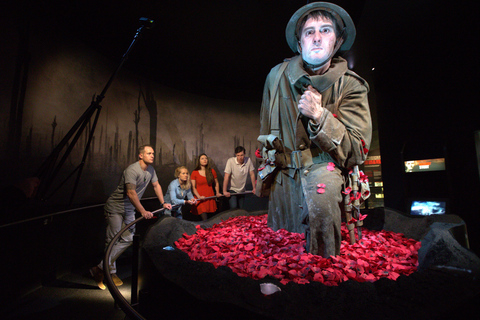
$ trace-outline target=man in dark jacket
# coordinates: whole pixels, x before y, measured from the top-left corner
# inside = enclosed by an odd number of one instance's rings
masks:
[[[340,254],[342,188],[345,173],[354,166],[364,163],[371,139],[371,120],[367,96],[369,88],[365,81],[348,68],[347,61],[340,57],[333,57],[339,51],[347,51],[353,44],[356,32],[353,22],[346,11],[334,4],[316,1],[301,8],[291,17],[286,29],[287,42],[294,53],[299,54],[273,68],[266,79],[261,112],[261,127],[259,141],[263,143],[263,156],[267,165],[274,161],[278,170],[273,171],[274,178],[270,187],[269,200],[268,225],[275,230],[283,228],[292,232],[307,233],[307,251],[326,257]],[[259,171],[259,179],[264,178],[266,183],[265,174]],[[257,186],[257,196],[264,189]],[[276,143],[271,142],[277,137]]]

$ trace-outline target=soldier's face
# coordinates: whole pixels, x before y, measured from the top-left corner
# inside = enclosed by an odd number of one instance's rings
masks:
[[[330,19],[326,19],[322,17],[318,17],[317,19],[311,18],[307,20],[301,33],[301,38],[299,42],[299,47],[303,60],[310,64],[317,65],[325,62],[333,51],[336,41],[335,29],[334,28],[333,23]]]

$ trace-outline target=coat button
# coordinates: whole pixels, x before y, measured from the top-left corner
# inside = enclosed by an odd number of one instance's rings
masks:
[[[301,144],[301,146],[300,144],[298,148],[301,150],[305,150],[306,148],[307,147],[303,144]]]

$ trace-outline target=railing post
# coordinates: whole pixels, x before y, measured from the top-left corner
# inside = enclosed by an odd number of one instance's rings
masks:
[[[133,246],[132,265],[132,269],[131,292],[131,303],[132,307],[135,307],[138,303],[138,284],[139,264],[139,260],[140,240],[140,236],[136,233],[133,238]]]

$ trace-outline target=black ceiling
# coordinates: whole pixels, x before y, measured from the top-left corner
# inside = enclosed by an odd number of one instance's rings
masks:
[[[128,1],[124,0],[110,1],[101,0],[33,1],[24,0],[28,4],[20,6],[21,10],[29,8],[35,18],[55,25],[58,32],[69,33],[95,48],[114,61],[119,61],[132,41],[138,27],[139,18],[146,17],[154,20],[156,25],[150,30],[145,30],[142,37],[136,44],[124,66],[131,71],[136,71],[159,82],[176,88],[221,98],[244,100],[260,100],[265,78],[271,68],[292,54],[285,41],[284,30],[291,15],[299,8],[309,2],[304,0],[254,0],[194,1]],[[334,1],[349,12],[354,20],[359,21],[365,0],[357,1]]]
[[[10,2],[15,6],[19,21],[27,17],[33,17],[39,23],[52,25],[52,32],[71,35],[90,45],[113,61],[119,61],[132,41],[138,27],[139,17],[145,17],[155,20],[154,28],[145,32],[132,51],[123,68],[136,72],[160,83],[186,91],[191,91],[214,97],[241,100],[260,100],[265,78],[271,68],[292,54],[285,41],[284,29],[291,15],[308,0],[248,0],[200,1],[118,0],[114,1],[100,0],[19,0]],[[443,5],[437,0],[413,0],[395,1],[373,0],[332,0],[350,13],[357,27],[357,40],[353,47],[363,58],[361,63],[368,63],[376,69],[377,88],[382,87],[384,96],[395,96],[395,101],[400,101],[397,91],[390,89],[394,86],[402,90],[414,90],[420,86],[428,86],[423,91],[430,97],[438,96],[436,90],[445,83],[459,87],[460,77],[469,76],[472,68],[478,71],[478,50],[474,44],[478,41],[478,10],[467,3]],[[361,72],[362,76],[373,82],[372,76]],[[432,76],[426,81],[427,74]]]

